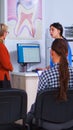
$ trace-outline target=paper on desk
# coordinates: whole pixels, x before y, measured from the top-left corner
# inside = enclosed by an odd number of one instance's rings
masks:
[[[39,77],[41,75],[43,71],[41,70],[38,70],[37,72]]]

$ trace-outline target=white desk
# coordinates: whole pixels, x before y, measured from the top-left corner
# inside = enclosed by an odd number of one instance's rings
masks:
[[[11,75],[11,83],[13,88],[17,88],[22,89],[26,91],[28,96],[28,100],[27,111],[29,111],[31,107],[32,103],[34,103],[36,96],[38,84],[38,77],[37,73],[33,72],[12,72]]]

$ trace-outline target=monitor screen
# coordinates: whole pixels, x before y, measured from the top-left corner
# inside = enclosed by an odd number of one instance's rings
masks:
[[[39,44],[27,43],[18,43],[17,46],[17,55],[18,63],[25,63],[23,64],[28,63],[40,63],[40,58],[41,60],[40,55],[40,45]]]

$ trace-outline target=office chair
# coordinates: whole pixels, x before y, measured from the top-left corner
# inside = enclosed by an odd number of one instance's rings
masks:
[[[73,130],[73,89],[71,88],[67,90],[69,91],[67,93],[68,97],[68,100],[66,102],[64,101],[59,102],[56,97],[57,93],[58,93],[58,89],[51,89],[45,90],[41,92],[37,95],[35,106],[35,113],[34,117],[32,121],[32,124],[36,126],[35,128],[42,128],[46,130],[64,130],[62,129],[66,130],[70,128]]]
[[[3,89],[0,89],[0,130],[26,130],[25,128],[26,124],[26,120],[27,106],[27,93],[23,90],[13,88],[11,89],[5,89],[7,90]],[[22,119],[22,124],[19,124],[15,122],[18,120],[21,119]]]

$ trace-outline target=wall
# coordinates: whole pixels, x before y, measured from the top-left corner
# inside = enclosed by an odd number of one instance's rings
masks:
[[[4,5],[4,0],[0,0],[0,22],[4,22],[5,16],[5,12],[4,14],[5,10]]]

